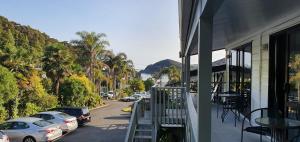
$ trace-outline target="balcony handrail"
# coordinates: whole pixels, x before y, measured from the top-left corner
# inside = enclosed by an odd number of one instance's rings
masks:
[[[198,124],[197,117],[197,113],[193,103],[192,96],[191,97],[190,93],[186,93],[186,107],[185,105],[186,109],[186,141],[189,142],[193,142],[197,141],[198,135],[197,131],[199,130],[197,128]]]
[[[131,116],[128,127],[126,135],[125,142],[133,142],[135,130],[138,124],[138,107],[142,101],[143,99],[143,98],[135,102],[133,107]]]

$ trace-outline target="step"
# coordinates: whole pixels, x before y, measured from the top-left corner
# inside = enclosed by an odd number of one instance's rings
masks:
[[[150,129],[136,129],[137,132],[152,132],[152,130]]]
[[[184,127],[184,125],[180,124],[161,124],[162,127],[169,128],[173,128]]]
[[[144,135],[138,135],[133,137],[136,139],[152,139],[152,136]]]

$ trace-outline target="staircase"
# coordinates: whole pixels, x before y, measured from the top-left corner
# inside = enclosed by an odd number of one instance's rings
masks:
[[[152,140],[152,128],[151,121],[145,120],[140,120],[138,123],[134,133],[134,142],[151,142]]]
[[[152,129],[151,118],[150,103],[150,99],[144,98],[140,100],[136,102],[135,102],[132,115],[130,121],[129,126],[126,137],[125,142],[151,142],[153,141],[152,136]]]

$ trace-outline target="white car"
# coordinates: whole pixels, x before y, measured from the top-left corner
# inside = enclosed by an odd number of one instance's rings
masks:
[[[10,141],[13,142],[44,142],[53,141],[61,137],[62,135],[62,131],[59,127],[59,125],[42,119],[41,118],[27,117],[22,117],[24,118],[20,118],[9,120],[1,124],[0,125],[0,129],[8,136]]]
[[[126,102],[134,101],[138,100],[134,97],[132,96],[129,96],[125,97],[120,99],[120,100]]]
[[[63,133],[65,133],[73,131],[77,129],[78,127],[78,123],[76,119],[76,117],[71,116],[65,113],[57,111],[48,111],[46,112],[41,112],[32,116],[33,117],[41,118],[43,119],[57,124],[60,125],[60,129],[62,129]]]
[[[109,99],[111,99],[115,96],[114,95],[113,91],[109,91],[108,94],[107,94]]]
[[[8,137],[3,131],[0,131],[0,142],[9,142],[9,138]]]

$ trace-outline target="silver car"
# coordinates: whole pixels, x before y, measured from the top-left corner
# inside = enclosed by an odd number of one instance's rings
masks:
[[[11,142],[46,142],[55,140],[61,137],[62,135],[62,131],[59,127],[59,125],[53,123],[42,119],[41,118],[27,117],[22,117],[24,118],[19,118],[11,120],[9,120],[1,124],[0,125],[0,129],[6,134],[7,134]]]
[[[9,142],[9,138],[8,137],[3,131],[0,131],[0,142]]]
[[[33,117],[41,118],[43,119],[57,124],[60,125],[60,129],[62,129],[63,133],[69,132],[73,131],[77,129],[78,125],[76,118],[76,117],[71,116],[65,113],[56,111],[49,111],[45,112],[41,112],[32,116]]]

